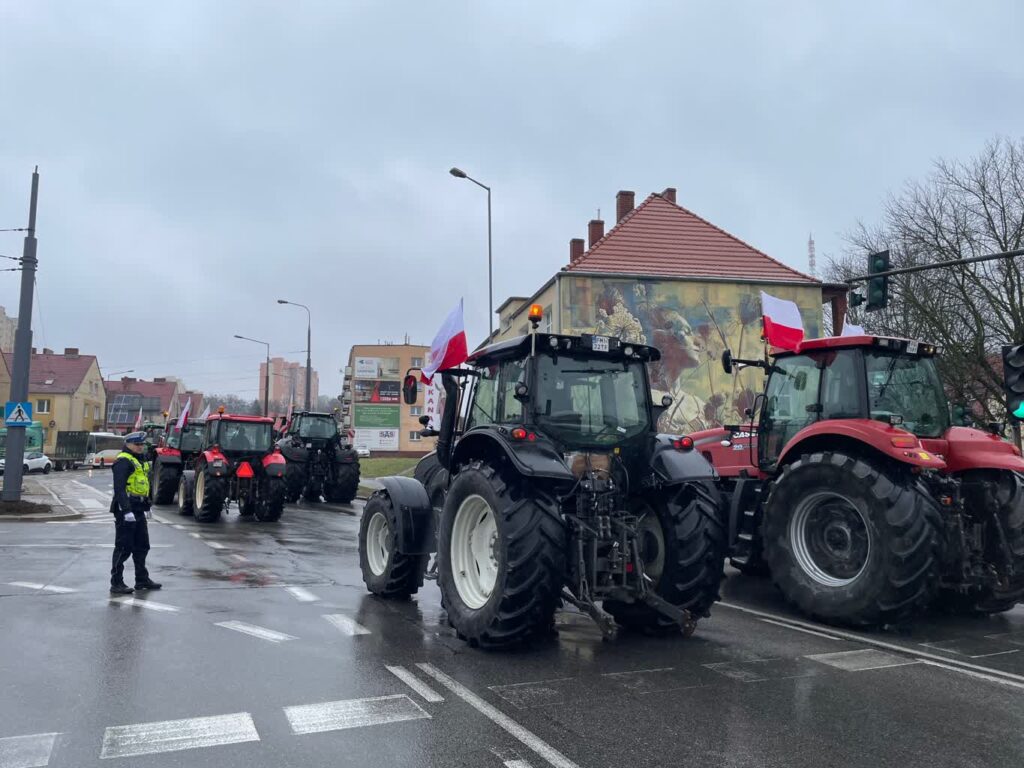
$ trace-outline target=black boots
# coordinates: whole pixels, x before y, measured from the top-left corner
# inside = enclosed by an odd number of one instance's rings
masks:
[[[111,584],[110,593],[116,595],[123,595],[132,594],[134,590],[123,582]]]
[[[162,585],[153,581],[147,577],[145,580],[136,582],[135,587],[136,590],[157,590],[161,589]]]

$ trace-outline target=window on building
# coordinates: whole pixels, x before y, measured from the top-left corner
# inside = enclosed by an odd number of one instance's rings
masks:
[[[423,358],[419,357],[411,357],[411,367],[417,368],[421,368],[423,366],[424,362]]]
[[[421,440],[421,436],[419,431],[411,431],[409,434],[409,440],[412,442],[417,442]]]
[[[87,404],[83,404],[83,419],[88,419],[89,415],[89,404],[85,403]]]
[[[98,421],[101,417],[101,411],[99,406],[95,405],[93,408],[93,417],[94,421]]]
[[[541,328],[541,332],[550,333],[552,332],[553,325],[552,310],[552,306],[550,305],[543,308],[544,318]]]
[[[424,411],[422,406],[410,406],[410,416],[418,416],[423,415]]]
[[[51,399],[38,399],[36,407],[36,412],[42,414],[46,414],[50,413],[51,405]]]

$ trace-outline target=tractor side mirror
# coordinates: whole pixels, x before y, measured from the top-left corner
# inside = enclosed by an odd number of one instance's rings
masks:
[[[402,389],[404,402],[408,405],[415,405],[418,395],[418,384],[416,376],[409,374],[404,379]]]
[[[521,402],[525,402],[529,395],[529,386],[523,382],[518,382],[514,389],[514,395],[515,399]]]
[[[421,415],[418,420],[421,425],[425,427],[428,426],[431,418],[429,415]]]
[[[725,349],[722,354],[721,361],[724,372],[731,375],[733,372],[733,358],[730,349]]]
[[[667,408],[673,404],[674,400],[672,396],[666,393],[661,399],[661,403],[662,407]]]

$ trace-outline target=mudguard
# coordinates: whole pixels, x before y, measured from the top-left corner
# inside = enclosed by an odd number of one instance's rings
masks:
[[[156,451],[156,459],[163,465],[171,466],[176,465],[180,465],[182,462],[181,452],[177,449],[165,448],[158,448]]]
[[[453,466],[458,466],[474,456],[481,456],[496,452],[503,454],[509,459],[519,474],[529,477],[550,479],[558,481],[575,482],[575,478],[561,457],[550,443],[541,439],[531,442],[511,441],[502,430],[483,429],[478,432],[469,431],[457,443],[453,459]]]
[[[280,452],[275,451],[264,456],[261,461],[265,475],[269,477],[279,477],[284,475],[286,467],[286,459]]]
[[[663,484],[674,485],[694,480],[703,480],[716,481],[718,476],[712,464],[696,449],[684,451],[675,448],[668,437],[658,436],[651,459],[651,467]]]
[[[399,526],[396,538],[397,551],[405,555],[416,555],[429,554],[435,551],[434,512],[425,488],[421,483],[411,477],[394,476],[378,478],[391,500]]]

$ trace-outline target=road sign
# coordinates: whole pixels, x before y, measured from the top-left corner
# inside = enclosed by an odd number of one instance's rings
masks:
[[[5,425],[8,427],[26,427],[32,425],[32,406],[31,402],[25,402],[7,401],[5,405]]]

